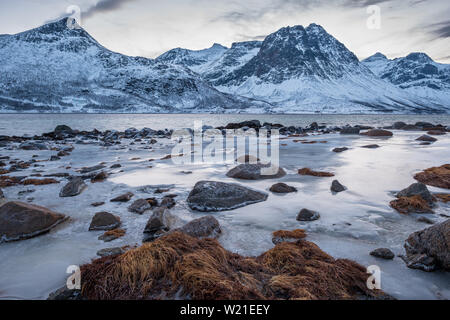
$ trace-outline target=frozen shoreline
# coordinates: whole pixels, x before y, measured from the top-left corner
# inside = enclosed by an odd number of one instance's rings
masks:
[[[118,162],[123,168],[107,170],[112,173],[105,182],[93,184],[87,182],[89,188],[76,198],[58,198],[58,193],[66,180],[61,178],[61,183],[47,186],[15,186],[2,189],[7,198],[35,203],[70,216],[72,220],[59,226],[50,233],[28,240],[0,245],[0,299],[46,299],[49,293],[61,287],[67,277],[65,270],[70,265],[79,265],[90,262],[100,249],[141,243],[143,230],[150,214],[138,215],[127,211],[128,205],[108,202],[115,196],[131,190],[137,198],[156,196],[154,192],[158,187],[171,188],[170,193],[177,194],[177,205],[170,211],[185,223],[203,215],[188,208],[186,198],[195,183],[201,180],[233,182],[269,193],[268,201],[229,211],[214,214],[222,226],[223,234],[218,240],[226,249],[243,255],[256,256],[273,247],[271,233],[277,230],[306,229],[309,239],[335,258],[349,258],[365,266],[378,264],[382,271],[382,289],[399,299],[450,299],[450,276],[442,271],[431,273],[409,269],[399,257],[390,262],[370,257],[369,251],[381,247],[390,248],[396,254],[404,253],[403,244],[409,234],[428,227],[417,220],[418,214],[401,215],[388,206],[393,194],[414,182],[413,175],[426,168],[443,165],[450,156],[450,139],[448,134],[437,137],[439,141],[425,147],[414,140],[425,132],[394,130],[393,138],[374,138],[358,135],[341,135],[334,133],[311,135],[305,138],[311,141],[320,140],[328,143],[304,144],[293,141],[300,138],[291,137],[283,140],[280,152],[280,165],[288,174],[281,179],[254,181],[237,181],[225,175],[234,165],[204,164],[176,166],[169,160],[149,160],[162,158],[171,153],[172,142],[166,138],[160,138],[148,149],[148,140],[120,139],[121,144],[105,146],[93,141],[88,144],[76,144],[70,139],[64,140],[75,147],[72,154],[57,161],[38,162],[45,167],[32,167],[11,173],[11,176],[29,176],[42,169],[42,174],[65,172],[76,175],[76,169],[93,166],[103,162],[107,168]],[[88,227],[94,212],[107,211],[119,215],[127,232],[124,237],[106,244],[96,239],[102,232],[89,232]],[[349,190],[333,196],[329,189],[332,179],[299,176],[297,170],[304,167],[334,172],[338,178]],[[18,150],[10,145],[0,149],[0,155],[29,161],[33,155],[38,155],[37,160],[47,160],[55,151]],[[302,207],[319,211],[322,217],[317,221],[301,223],[294,218]],[[268,189],[276,182],[284,182],[297,188],[299,192],[281,196],[270,193]],[[450,214],[450,204],[439,203],[434,214],[424,214],[437,223],[446,220],[439,214]],[[332,149],[345,146],[350,149],[342,153],[333,153]],[[92,202],[104,201],[105,205],[99,208],[90,207]],[[375,143],[381,146],[377,149],[365,149],[360,147]],[[431,192],[446,192],[442,189],[430,187]],[[32,189],[36,191],[19,195],[19,192]],[[189,175],[180,171],[193,171]]]

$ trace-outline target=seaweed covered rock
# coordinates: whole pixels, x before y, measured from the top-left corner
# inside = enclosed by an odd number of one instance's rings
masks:
[[[24,203],[16,201],[12,201],[6,203],[0,207],[0,243],[5,242],[21,240],[31,238],[46,233],[59,224],[65,221],[68,218],[62,214],[54,212],[46,208],[39,206]]]
[[[425,200],[419,195],[415,195],[408,197],[401,197],[398,199],[390,202],[390,206],[399,212],[399,213],[406,214],[414,212],[415,213],[433,213],[432,209],[426,200]]]
[[[286,175],[286,172],[282,168],[274,167],[270,165],[258,164],[251,164],[247,163],[245,164],[241,164],[234,168],[230,170],[227,174],[227,176],[232,178],[246,180],[254,180],[271,179],[280,178]]]
[[[416,232],[410,235],[406,241],[404,246],[406,251],[406,255],[405,259],[409,268],[420,269],[426,271],[432,271],[436,269],[443,269],[450,272],[450,219],[442,223],[433,226],[424,230]]]
[[[446,164],[439,167],[433,167],[425,170],[415,175],[414,178],[420,182],[427,185],[436,187],[441,188],[450,189],[450,164]]]
[[[273,233],[272,242],[276,245],[283,242],[296,242],[302,239],[306,238],[306,234],[304,230],[300,229],[297,229],[292,231],[280,230]]]
[[[362,135],[365,135],[371,137],[392,137],[393,135],[394,134],[390,131],[381,129],[373,129],[366,132],[360,134]]]
[[[268,195],[265,193],[253,190],[237,184],[211,181],[200,181],[195,186],[188,196],[187,203],[191,209],[204,212],[214,212],[231,210],[267,200]]]
[[[421,183],[415,183],[401,191],[396,195],[398,198],[405,197],[419,196],[426,201],[431,206],[433,205],[434,199],[434,198],[425,185]]]
[[[325,177],[332,177],[335,175],[332,173],[328,172],[324,172],[314,171],[308,168],[303,168],[298,170],[298,174],[305,176]]]
[[[283,242],[258,257],[246,257],[227,251],[214,239],[198,239],[181,232],[173,232],[150,243],[146,243],[138,248],[132,249],[121,255],[102,258],[81,267],[82,276],[82,290],[83,298],[94,300],[147,299],[171,299],[176,298],[198,300],[253,300],[276,299],[356,299],[360,298],[373,299],[381,299],[389,297],[379,290],[368,290],[366,283],[368,276],[364,267],[352,261],[343,259],[335,259],[324,252],[313,243],[303,240],[295,242]]]

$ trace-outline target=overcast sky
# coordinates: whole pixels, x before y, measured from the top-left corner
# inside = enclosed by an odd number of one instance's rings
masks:
[[[365,58],[379,51],[391,58],[404,56],[411,52],[425,52],[438,62],[450,63],[450,0],[244,0],[53,0],[0,0],[0,34],[11,34],[27,30],[63,16],[70,5],[78,5],[81,9],[81,21],[84,28],[103,45],[112,50],[130,55],[139,55],[153,58],[170,49],[177,47],[193,49],[201,49],[209,47],[216,42],[229,47],[233,42],[260,39],[284,26],[302,25],[306,26],[313,22],[321,25],[331,34],[343,43],[360,58]],[[366,12],[369,5],[377,5],[381,10],[381,29],[371,29],[367,27],[367,22],[371,15]]]

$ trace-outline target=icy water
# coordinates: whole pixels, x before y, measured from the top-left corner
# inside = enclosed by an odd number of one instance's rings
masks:
[[[173,142],[160,138],[152,150],[144,149],[145,145],[131,144],[132,140],[123,140],[121,145],[106,148],[96,144],[88,145],[74,144],[75,148],[71,155],[55,162],[42,162],[44,174],[66,171],[75,174],[74,170],[104,162],[109,166],[120,162],[122,168],[113,172],[110,178],[102,183],[88,184],[88,189],[76,198],[59,198],[58,194],[65,180],[61,179],[61,184],[36,187],[10,187],[3,190],[7,198],[35,203],[70,216],[71,220],[47,234],[28,240],[0,245],[0,299],[45,299],[51,291],[63,286],[68,276],[65,271],[69,265],[81,265],[96,257],[96,252],[104,248],[138,244],[142,241],[142,233],[151,212],[140,215],[128,212],[128,204],[112,203],[108,200],[129,190],[135,194],[135,199],[154,197],[156,188],[164,186],[177,196],[177,205],[170,211],[179,218],[179,225],[204,215],[187,208],[186,199],[195,182],[202,180],[234,182],[269,193],[268,201],[229,211],[214,214],[222,226],[223,234],[219,240],[225,248],[244,255],[255,256],[273,247],[270,233],[281,229],[290,230],[302,228],[307,230],[308,239],[336,258],[349,258],[365,266],[378,265],[382,272],[381,284],[384,291],[400,299],[450,299],[450,274],[443,272],[428,273],[418,270],[408,269],[403,261],[398,257],[391,261],[380,260],[368,255],[371,250],[381,247],[391,248],[396,255],[404,253],[403,245],[410,233],[429,227],[417,221],[419,214],[401,215],[389,207],[393,194],[414,182],[413,175],[426,168],[448,163],[450,158],[450,135],[439,136],[437,142],[429,146],[422,146],[415,140],[422,132],[394,131],[394,137],[386,139],[330,134],[306,137],[310,140],[328,141],[309,145],[294,142],[295,138],[281,140],[280,163],[288,174],[280,179],[249,182],[230,179],[225,174],[234,166],[222,164],[207,164],[177,165],[169,160],[147,161],[151,159],[160,159],[171,152]],[[450,125],[449,116],[428,117],[422,116],[279,116],[151,115],[6,115],[0,115],[0,134],[33,134],[52,130],[58,124],[67,124],[76,129],[125,129],[129,127],[172,128],[193,126],[190,122],[201,119],[212,126],[251,119],[303,126],[315,121],[332,125],[353,124],[389,125],[396,121],[415,122],[420,120]],[[103,232],[88,232],[93,214],[99,211],[107,211],[119,215],[127,232],[125,237],[105,244],[97,239]],[[24,151],[0,149],[0,154],[28,161],[35,154],[41,159],[47,159],[55,152],[47,151]],[[321,218],[316,222],[303,223],[296,221],[297,212],[303,208],[320,211]],[[304,177],[297,174],[297,170],[304,167],[334,172],[335,178]],[[269,192],[270,186],[278,181],[297,187],[297,193],[280,196]],[[423,215],[438,223],[446,219],[439,214],[450,214],[450,204],[439,203],[434,214]],[[339,194],[331,194],[330,189],[332,179],[337,179],[349,189]],[[345,146],[351,149],[340,154],[331,152],[332,148]],[[100,201],[107,202],[103,207],[93,208],[89,204]],[[380,149],[365,149],[360,146],[377,143]],[[30,175],[34,167],[16,174]],[[431,186],[431,192],[449,192]],[[29,193],[18,193],[28,189],[36,191]],[[180,171],[193,171],[188,176]]]
[[[214,127],[225,125],[232,122],[239,122],[256,119],[262,122],[280,123],[286,126],[300,126],[304,127],[314,122],[329,125],[343,126],[347,124],[354,125],[362,125],[379,126],[392,125],[396,120],[414,124],[419,121],[426,121],[437,124],[450,125],[450,115],[321,115],[317,114],[305,115],[260,115],[238,114],[234,115],[228,114],[223,115],[213,114],[0,114],[0,135],[33,135],[52,131],[58,124],[65,124],[75,129],[88,131],[95,129],[102,131],[113,129],[122,131],[132,127],[139,129],[147,127],[157,130],[168,128],[175,129],[190,127],[194,127],[194,121],[201,121],[206,125],[210,125]]]

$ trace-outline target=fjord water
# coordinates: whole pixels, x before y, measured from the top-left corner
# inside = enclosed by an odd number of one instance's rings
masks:
[[[414,124],[419,121],[423,121],[450,126],[450,115],[394,115],[386,114],[372,115],[306,114],[0,114],[0,135],[34,135],[52,131],[57,125],[65,124],[74,129],[89,131],[95,129],[102,131],[109,130],[115,130],[122,131],[132,127],[139,129],[146,127],[157,130],[168,129],[193,128],[195,121],[202,121],[203,124],[215,127],[233,123],[256,119],[263,122],[279,123],[285,126],[300,126],[305,127],[313,122],[330,126],[356,125],[385,126],[392,125],[396,120]]]
[[[289,230],[300,228],[307,230],[308,238],[335,258],[349,258],[365,266],[378,265],[382,272],[382,289],[399,299],[450,299],[450,278],[446,272],[427,273],[423,271],[408,269],[400,258],[389,261],[380,260],[368,255],[371,250],[381,247],[389,247],[396,255],[404,253],[403,244],[408,235],[428,226],[417,221],[419,214],[401,215],[389,207],[393,194],[414,182],[413,175],[426,168],[447,163],[450,158],[450,135],[439,136],[437,142],[429,146],[422,146],[415,140],[422,132],[394,131],[394,137],[387,139],[375,139],[364,136],[346,136],[331,134],[306,137],[310,140],[328,141],[311,145],[296,143],[291,139],[283,140],[280,151],[280,164],[288,174],[281,179],[258,181],[237,181],[241,184],[270,194],[267,201],[238,209],[214,214],[223,228],[223,235],[218,239],[226,249],[245,255],[256,256],[272,247],[271,232],[282,229]],[[160,159],[171,152],[173,145],[168,139],[159,139],[153,150],[143,149],[127,140],[120,145],[107,148],[95,144],[77,145],[71,156],[55,162],[44,162],[46,173],[60,172],[69,166],[76,169],[105,161],[108,166],[119,161],[123,167],[103,183],[89,184],[87,191],[76,197],[63,199],[57,196],[63,184],[36,187],[32,194],[18,194],[24,187],[16,186],[4,189],[6,197],[26,201],[31,197],[35,203],[70,216],[71,221],[60,226],[48,234],[24,241],[2,244],[0,248],[0,299],[45,299],[50,292],[64,285],[67,278],[66,270],[69,265],[79,265],[90,262],[100,249],[141,243],[143,230],[150,214],[138,215],[127,211],[127,205],[108,202],[113,196],[132,191],[136,198],[149,198],[157,187],[171,188],[171,193],[177,194],[177,206],[171,210],[181,224],[204,215],[190,210],[186,203],[186,198],[195,183],[201,180],[237,182],[225,175],[232,165],[208,164],[177,165],[170,161],[148,161],[148,159]],[[449,116],[413,116],[269,115],[42,115],[0,115],[0,135],[35,134],[53,130],[57,124],[66,124],[75,129],[98,130],[149,127],[155,129],[192,127],[195,120],[202,120],[205,125],[219,126],[227,123],[255,119],[287,125],[305,126],[314,121],[328,125],[363,124],[378,126],[389,125],[396,121],[412,122],[425,121],[450,125]],[[97,239],[101,232],[89,232],[88,228],[93,214],[98,211],[107,211],[120,215],[127,233],[125,237],[105,244]],[[338,180],[349,189],[345,192],[335,195],[330,192],[331,178],[302,177],[296,171],[303,167],[334,172]],[[41,159],[48,159],[53,151],[29,151],[1,149],[0,154],[26,160],[36,153]],[[276,182],[284,182],[297,188],[299,192],[282,196],[269,193],[269,187]],[[313,222],[303,223],[296,221],[296,214],[303,208],[320,211],[321,218]],[[424,215],[437,223],[446,220],[439,215],[450,213],[450,204],[440,203],[434,214]],[[339,154],[331,152],[332,148],[347,146],[349,151]],[[375,143],[381,145],[379,149],[365,149],[360,146]],[[100,209],[92,208],[89,203],[107,201]],[[429,188],[433,192],[446,192],[442,189]],[[32,168],[17,174],[31,174]],[[189,176],[180,171],[193,171]]]

